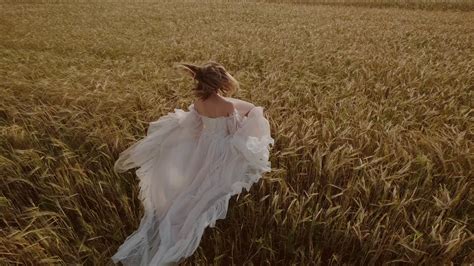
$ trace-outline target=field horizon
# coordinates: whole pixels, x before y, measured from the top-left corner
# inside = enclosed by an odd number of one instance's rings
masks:
[[[345,7],[380,8],[412,9],[416,10],[440,11],[463,11],[470,12],[474,11],[474,3],[470,0],[204,0],[199,3],[217,3],[224,4],[233,3],[248,4],[264,3],[268,4],[299,5],[334,6]],[[177,0],[0,0],[0,4],[104,4],[109,3],[142,4],[165,3],[173,3]],[[178,3],[195,3],[197,0],[182,0]]]
[[[144,136],[150,122],[178,108],[185,110],[192,100],[192,81],[173,67],[178,62],[203,63],[211,59],[222,63],[242,86],[236,97],[264,107],[275,141],[271,154],[272,170],[247,192],[231,199],[227,217],[205,230],[199,249],[181,265],[366,265],[395,264],[424,265],[462,265],[474,263],[473,171],[474,161],[474,13],[472,7],[448,10],[441,8],[380,8],[349,4],[311,5],[289,3],[166,1],[149,4],[128,2],[52,3],[2,3],[0,13],[0,148],[0,264],[65,264],[112,265],[110,258],[127,236],[137,229],[143,212],[138,196],[138,181],[133,171],[122,174],[113,173],[113,165],[119,153]]]

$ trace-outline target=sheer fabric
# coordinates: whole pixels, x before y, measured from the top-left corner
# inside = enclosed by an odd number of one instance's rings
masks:
[[[178,108],[150,124],[146,136],[122,152],[114,166],[115,171],[119,173],[135,168],[139,182],[140,192],[139,197],[144,207],[144,215],[137,230],[127,237],[112,259],[115,263],[121,262],[125,265],[167,265],[181,261],[188,257],[197,249],[206,226],[214,227],[216,220],[226,218],[229,200],[233,195],[240,194],[244,187],[248,192],[251,185],[259,180],[263,173],[271,171],[269,152],[274,141],[270,134],[269,123],[264,116],[262,107],[254,107],[247,116],[241,116],[235,108],[232,115],[226,117],[210,118],[199,114],[191,103],[186,111]]]

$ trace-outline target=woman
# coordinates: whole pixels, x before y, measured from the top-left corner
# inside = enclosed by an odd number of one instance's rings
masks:
[[[183,64],[179,65],[198,82],[194,89],[196,100],[188,107],[189,111],[178,109],[150,123],[146,136],[121,153],[113,168],[119,173],[134,168],[139,179],[140,192],[139,196],[144,206],[145,212],[138,229],[128,237],[111,259],[116,263],[120,261],[126,265],[165,265],[180,262],[191,255],[197,248],[206,226],[214,227],[216,220],[225,218],[230,197],[241,193],[243,187],[248,191],[253,183],[257,182],[264,172],[270,172],[269,151],[274,142],[270,134],[270,126],[263,113],[263,108],[250,103],[221,95],[233,93],[239,88],[239,84],[220,63],[210,62],[204,65]]]

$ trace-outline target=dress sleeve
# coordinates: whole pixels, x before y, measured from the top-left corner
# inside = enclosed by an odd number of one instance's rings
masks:
[[[227,120],[227,126],[228,132],[232,135],[234,135],[237,130],[242,126],[242,120],[246,118],[247,117],[242,117],[239,112],[235,109],[234,108],[234,112],[231,118],[232,119]]]
[[[189,130],[194,131],[199,131],[202,126],[202,121],[196,113],[192,111],[183,111],[185,110],[174,108],[174,112],[170,112],[166,115],[161,117],[156,121],[149,122],[149,127],[146,135],[150,135],[171,123],[176,123],[180,126]]]
[[[240,115],[236,116],[231,123],[234,131],[230,131],[232,136],[231,142],[234,148],[243,155],[248,162],[255,167],[267,171],[271,170],[269,159],[269,151],[274,144],[274,140],[271,136],[269,121],[265,118],[262,107],[256,105],[249,113],[247,117],[240,117]]]
[[[167,140],[167,136],[172,135],[174,138],[183,142],[189,138],[189,136],[197,137],[198,136],[202,126],[202,120],[193,112],[187,112],[181,109],[174,109],[174,112],[170,112],[157,120],[149,123],[149,125],[146,136],[134,143],[125,150],[121,152],[114,165],[114,170],[118,173],[124,172],[130,169],[142,166],[147,162],[156,158],[160,155],[160,147],[163,141]]]

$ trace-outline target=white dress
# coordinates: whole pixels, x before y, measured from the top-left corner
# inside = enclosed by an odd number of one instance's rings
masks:
[[[251,185],[259,180],[263,173],[271,170],[269,152],[275,141],[270,134],[270,126],[263,113],[263,108],[259,106],[253,108],[247,116],[241,116],[235,108],[232,115],[225,117],[211,118],[199,114],[191,103],[186,111],[178,108],[150,124],[146,136],[121,153],[113,168],[119,173],[137,167],[136,174],[139,179],[140,192],[139,197],[144,206],[144,215],[137,230],[128,236],[112,257],[114,263],[121,262],[125,265],[165,265],[180,262],[194,253],[198,246],[206,226],[214,227],[216,220],[225,218],[231,196],[242,193],[242,187],[249,191]]]

